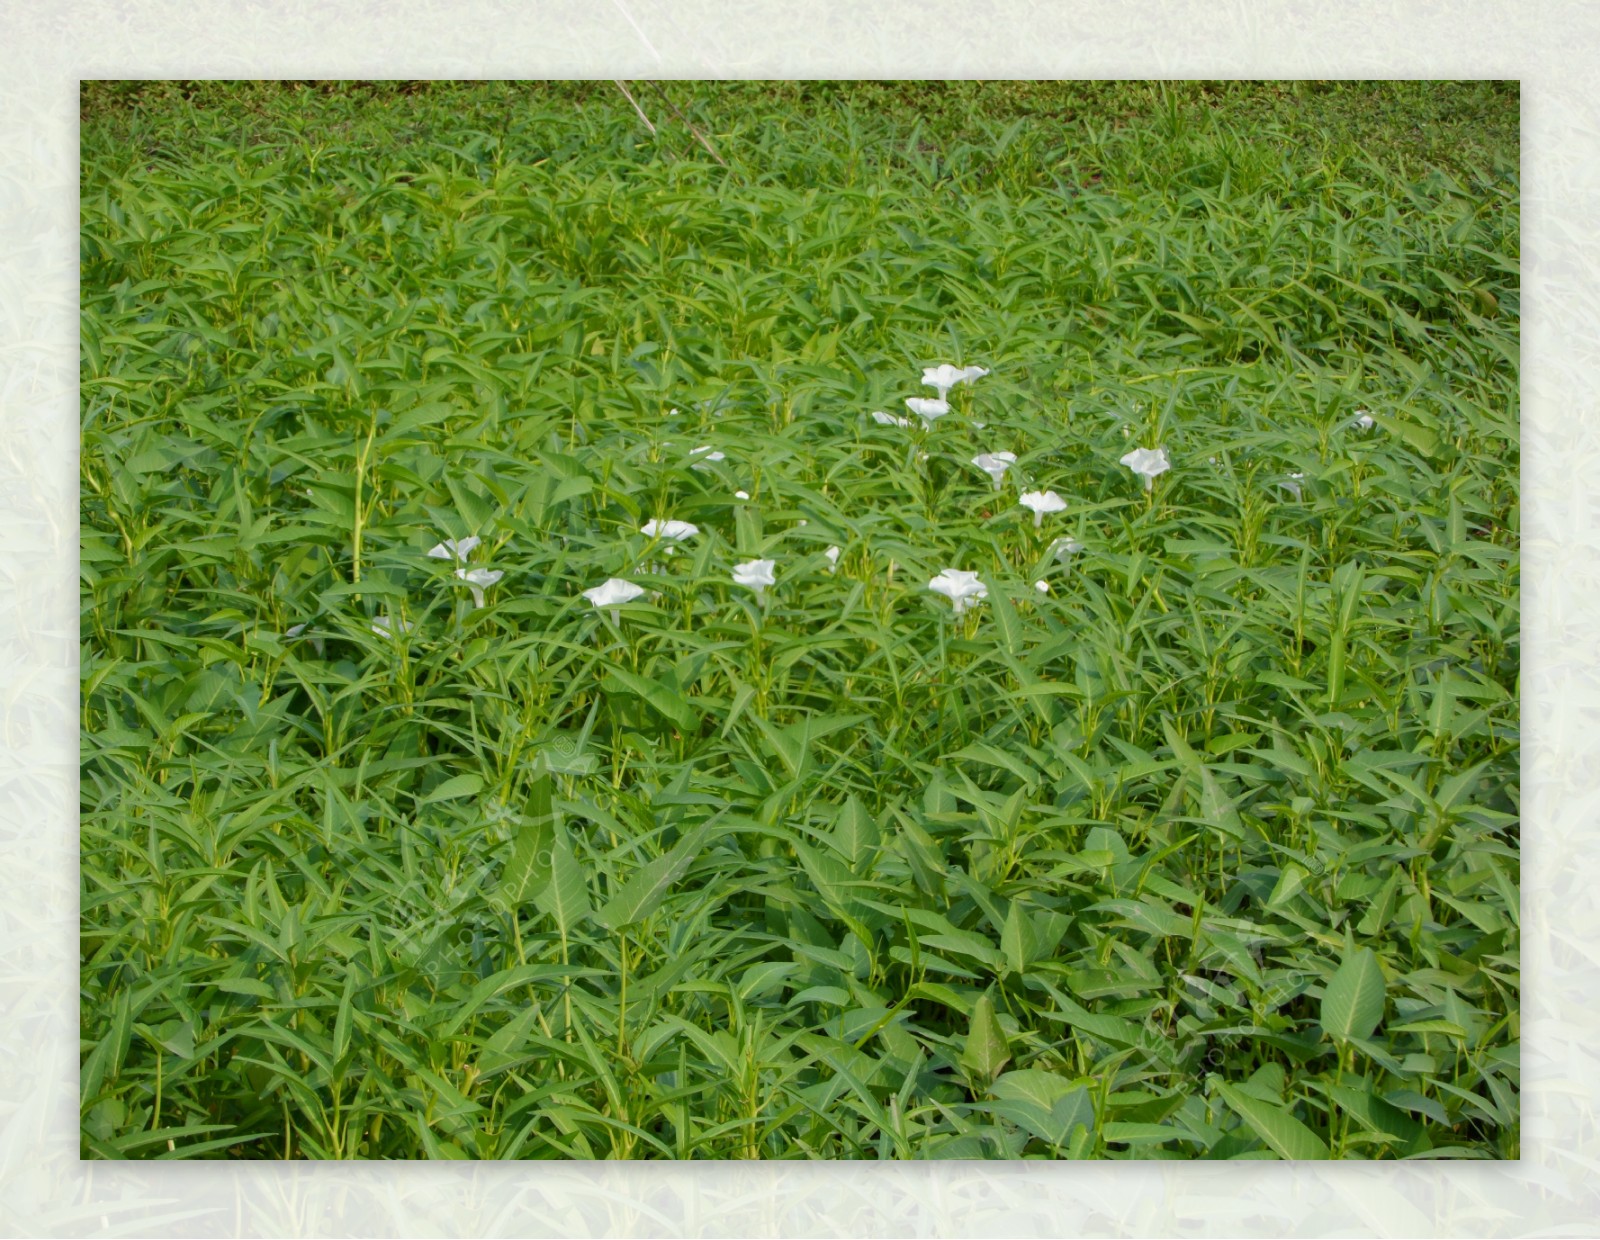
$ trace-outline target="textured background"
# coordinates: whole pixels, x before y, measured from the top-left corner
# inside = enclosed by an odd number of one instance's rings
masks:
[[[1307,2],[1004,0],[970,8],[952,0],[881,0],[866,7],[787,0],[388,0],[373,2],[109,0],[48,5],[0,0],[0,1233],[24,1235],[1152,1235],[1593,1235],[1600,1209],[1596,1026],[1600,1024],[1600,728],[1600,527],[1586,475],[1600,466],[1600,102],[1589,67],[1600,61],[1600,10],[1569,0],[1526,9],[1478,0]],[[666,1166],[571,1164],[446,1166],[78,1163],[76,952],[76,96],[79,77],[634,77],[1500,77],[1524,81],[1524,805],[1524,1159],[1520,1164],[1033,1164]]]

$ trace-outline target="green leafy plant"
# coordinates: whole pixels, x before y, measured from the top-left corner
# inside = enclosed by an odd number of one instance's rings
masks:
[[[612,84],[89,84],[82,183],[81,1144],[86,1158],[1516,1158],[1519,1138],[1518,196],[1514,89],[1487,84],[685,84],[629,89],[652,129]]]

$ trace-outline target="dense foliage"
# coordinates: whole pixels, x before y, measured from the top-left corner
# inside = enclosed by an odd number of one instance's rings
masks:
[[[474,97],[318,92],[85,121],[82,208],[82,1100],[86,1157],[1516,1157],[1518,1145],[1518,196],[1507,167],[1417,173],[1174,96],[1112,124],[1031,116],[924,127],[902,106],[867,112],[821,92],[803,113],[747,90],[722,112],[673,83],[675,103],[635,86],[658,135],[609,87],[572,98],[486,86]],[[949,390],[950,413],[925,424],[904,403],[941,362],[990,371]],[[928,583],[948,568],[978,573],[987,595],[958,614]],[[1159,445],[1172,464],[1148,489],[1120,458]],[[613,613],[583,596],[612,577],[647,588]],[[751,559],[773,560],[775,583],[758,593],[730,575]],[[1054,490],[1067,504],[1036,522],[1020,491]],[[696,525],[682,543],[640,532],[652,518]],[[1017,458],[996,485],[973,457],[1004,450]]]

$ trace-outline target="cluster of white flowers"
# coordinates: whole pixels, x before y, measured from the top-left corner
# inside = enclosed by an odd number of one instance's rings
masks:
[[[928,425],[949,412],[948,394],[957,384],[970,384],[991,372],[980,366],[957,367],[947,363],[923,369],[922,383],[938,390],[937,398],[909,397],[904,403]],[[467,565],[468,557],[482,542],[476,534],[458,539],[446,538],[428,550],[427,556],[455,562],[454,576],[471,589],[475,607],[484,607],[487,590],[504,578],[504,571]],[[929,582],[928,589],[949,598],[957,617],[986,598],[989,591],[976,572],[947,568]],[[641,586],[621,578],[612,578],[582,595],[618,624],[622,607],[647,593]],[[1172,468],[1165,447],[1130,450],[1119,460],[1151,490],[1157,477]],[[764,602],[766,590],[776,585],[776,560],[755,559],[733,566],[730,577],[735,584],[752,590]],[[653,518],[640,527],[640,533],[673,546],[699,535],[699,527],[687,521]],[[1022,491],[1017,502],[1034,514],[1034,528],[1041,528],[1044,516],[1066,510],[1067,502],[1053,490]],[[1002,450],[977,454],[970,462],[990,476],[996,491],[1003,489],[1005,475],[1019,460],[1014,452]],[[416,627],[400,618],[382,615],[369,622],[373,634],[390,639],[407,634]],[[1054,539],[1046,554],[1061,563],[1084,548],[1084,544],[1069,536]],[[693,469],[726,460],[724,453],[704,444],[689,451]],[[1291,472],[1276,484],[1299,501],[1302,497],[1303,472]],[[907,429],[915,424],[909,419],[878,410],[869,415],[877,424]],[[1374,415],[1362,408],[1345,425],[1365,432],[1377,425]],[[843,551],[836,545],[823,551],[829,574],[835,571]],[[288,629],[284,636],[295,640],[308,632],[303,622]],[[1048,581],[1036,580],[1033,587],[1042,594],[1051,593]],[[749,501],[750,493],[738,489],[734,494],[740,501]],[[676,408],[667,411],[668,418],[680,415]],[[310,638],[320,649],[321,639],[314,635]],[[918,453],[918,461],[926,461],[927,453]]]

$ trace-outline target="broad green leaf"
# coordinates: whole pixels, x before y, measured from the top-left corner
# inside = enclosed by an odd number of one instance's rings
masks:
[[[1331,1098],[1369,1131],[1388,1134],[1395,1138],[1395,1144],[1402,1155],[1422,1154],[1433,1147],[1424,1126],[1391,1104],[1375,1096],[1368,1089],[1358,1089],[1348,1085],[1332,1085],[1327,1088]]]
[[[841,809],[831,837],[832,844],[846,859],[853,868],[858,870],[868,861],[879,846],[881,835],[878,824],[857,796],[851,793]]]
[[[1025,644],[1024,628],[1004,582],[990,580],[988,598],[1004,648],[1013,655],[1022,654]]]
[[[1002,929],[1001,949],[1004,954],[1007,967],[1014,973],[1024,973],[1038,951],[1038,942],[1034,927],[1024,910],[1021,901],[1012,900]]]
[[[610,666],[606,673],[606,681],[613,682],[625,691],[641,698],[680,728],[689,729],[698,726],[699,714],[681,693],[661,682],[636,675],[624,669]]]
[[[553,835],[550,882],[534,897],[537,907],[552,918],[564,939],[590,915],[592,907],[584,874],[576,859],[566,830],[558,824],[554,829]]]
[[[1340,966],[1327,984],[1321,1003],[1320,1024],[1326,1035],[1338,1041],[1364,1040],[1369,1038],[1381,1019],[1384,1007],[1386,986],[1376,955],[1370,948],[1363,947],[1347,952]]]
[[[961,1062],[978,1081],[986,1083],[994,1078],[1011,1056],[1009,1043],[996,1015],[991,996],[986,992],[975,1004],[970,1019],[960,1058]]]
[[[1219,1082],[1217,1088],[1224,1100],[1274,1153],[1285,1160],[1306,1160],[1327,1159],[1331,1156],[1328,1147],[1319,1137],[1284,1108],[1251,1096],[1225,1083]]]
[[[422,805],[447,800],[459,799],[475,796],[482,790],[484,783],[482,777],[476,774],[468,773],[449,778],[441,783],[422,799]]]
[[[710,829],[708,824],[702,824],[680,840],[672,850],[641,867],[623,886],[619,892],[595,913],[595,920],[610,929],[620,930],[644,920],[660,905],[674,884],[687,870],[698,854]]]
[[[497,901],[505,911],[511,912],[549,883],[552,871],[555,833],[554,818],[551,808],[550,778],[545,774],[534,781],[522,819],[518,826],[510,854],[495,893]]]

